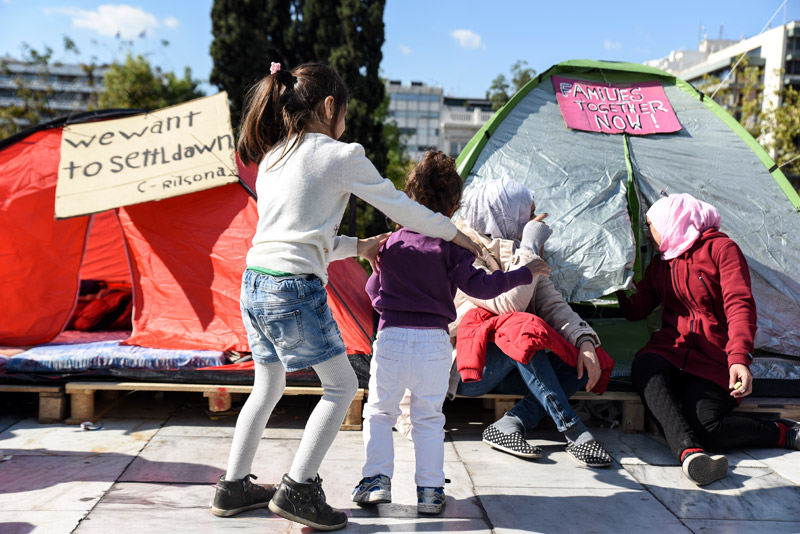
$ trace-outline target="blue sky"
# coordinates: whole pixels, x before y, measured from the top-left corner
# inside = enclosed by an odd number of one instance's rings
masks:
[[[492,80],[500,73],[509,74],[510,66],[517,60],[526,60],[530,67],[540,72],[556,63],[570,59],[597,59],[640,62],[664,56],[675,49],[696,49],[701,32],[711,38],[737,39],[758,34],[773,15],[772,27],[800,18],[800,0],[735,0],[544,1],[539,0],[388,0],[384,16],[386,40],[383,49],[382,73],[388,78],[409,82],[413,80],[439,86],[450,96],[483,97]],[[133,39],[133,52],[146,55],[152,63],[182,75],[184,67],[190,66],[193,77],[207,82],[212,65],[208,50],[212,39],[210,17],[212,0],[145,0],[120,3],[79,0],[0,0],[0,56],[21,57],[23,42],[40,51],[46,44],[55,50],[54,59],[70,62],[77,58],[62,51],[63,36],[67,35],[77,43],[83,62],[94,58],[100,63],[125,58],[117,34],[123,39]],[[217,89],[204,86],[209,94]],[[263,58],[268,66],[271,58]]]

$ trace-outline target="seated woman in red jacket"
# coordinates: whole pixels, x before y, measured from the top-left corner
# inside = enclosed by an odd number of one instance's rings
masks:
[[[660,199],[648,210],[646,219],[652,239],[661,254],[652,260],[630,299],[621,291],[617,292],[622,312],[630,321],[643,319],[658,306],[662,305],[662,327],[637,354],[632,367],[632,380],[650,414],[655,420],[676,458],[681,462],[684,474],[697,485],[705,485],[725,477],[729,465],[724,455],[710,455],[705,451],[749,447],[775,447],[800,448],[799,425],[790,421],[763,421],[730,413],[752,390],[752,375],[749,371],[756,329],[756,312],[746,260],[736,243],[720,231],[720,214],[714,207],[687,194],[673,194]]]
[[[454,300],[458,317],[450,325],[450,336],[458,344],[471,334],[464,329],[463,321],[476,307],[498,316],[516,312],[537,316],[561,335],[577,354],[573,365],[551,352],[539,351],[526,363],[516,360],[496,343],[489,343],[479,379],[474,375],[467,381],[458,381],[458,372],[451,376],[451,388],[448,394],[476,397],[491,392],[525,395],[505,415],[483,430],[482,441],[493,448],[525,458],[540,458],[543,450],[529,444],[524,434],[546,417],[552,420],[567,442],[566,452],[580,464],[591,467],[606,467],[612,465],[612,458],[585,425],[569,402],[570,396],[580,389],[594,390],[600,383],[604,370],[613,367],[613,361],[609,358],[606,366],[597,350],[601,342],[591,326],[572,310],[548,276],[535,276],[533,283],[517,287],[493,299],[475,299],[458,290]],[[547,213],[535,214],[534,192],[508,177],[478,183],[469,192],[462,207],[463,223],[461,230],[483,248],[484,256],[475,259],[474,265],[490,272],[496,270],[513,270],[542,255],[544,244],[553,231],[542,222]]]

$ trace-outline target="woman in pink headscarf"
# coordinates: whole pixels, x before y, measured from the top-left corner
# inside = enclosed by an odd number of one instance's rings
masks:
[[[756,327],[756,312],[746,260],[736,243],[720,231],[720,214],[714,207],[687,194],[675,194],[661,198],[648,210],[646,219],[651,237],[661,254],[653,259],[630,299],[621,290],[617,294],[622,312],[628,320],[642,320],[658,306],[662,306],[662,327],[637,354],[632,367],[632,380],[650,414],[655,420],[673,453],[683,466],[684,474],[697,485],[708,484],[726,476],[728,461],[724,455],[710,455],[705,451],[749,447],[775,447],[800,448],[799,426],[791,421],[762,421],[730,413],[753,390],[750,370]]]

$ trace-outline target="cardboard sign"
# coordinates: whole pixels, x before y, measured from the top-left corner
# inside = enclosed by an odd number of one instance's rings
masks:
[[[238,180],[235,159],[235,148],[226,93],[222,93],[141,115],[121,119],[65,126],[62,133],[61,154],[56,191],[55,215],[58,219],[104,211],[108,209],[176,196],[224,185]]]
[[[567,127],[572,129],[613,134],[627,133],[633,135],[644,135],[679,131],[681,126],[661,84],[657,81],[633,83],[601,83],[560,77],[553,75],[552,81],[561,112]]]

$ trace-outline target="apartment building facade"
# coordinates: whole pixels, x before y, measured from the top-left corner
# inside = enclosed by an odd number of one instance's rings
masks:
[[[403,85],[400,81],[391,80],[386,83],[386,89],[390,97],[390,101],[387,120],[395,123],[401,134],[408,156],[415,160],[419,160],[426,151],[439,149],[440,121],[443,104],[443,91],[441,87],[434,87],[415,81],[408,85]]]
[[[716,100],[732,113],[737,120],[741,119],[741,102],[761,95],[761,111],[766,111],[782,105],[782,89],[788,85],[800,90],[800,21],[792,21],[750,38],[739,40],[702,40],[696,51],[677,50],[672,52],[666,57],[646,62],[646,64],[666,71],[693,84],[710,95],[717,92]],[[759,83],[763,88],[760,95],[746,94],[745,72],[740,66],[745,63],[757,69]],[[800,177],[788,176],[796,188],[800,187]],[[719,84],[708,84],[708,78],[722,81]],[[719,85],[726,87],[726,91],[717,91]],[[741,61],[738,67],[734,68],[744,54],[746,60]],[[725,100],[719,97],[724,94]]]
[[[400,131],[408,156],[418,161],[427,150],[440,150],[453,157],[457,156],[482,125],[492,116],[490,100],[475,98],[464,98],[445,96],[441,87],[430,86],[420,82],[412,82],[406,86],[397,80],[391,80],[386,83],[386,89],[390,96],[390,101],[387,120],[395,122]]]
[[[0,62],[0,108],[5,108],[25,105],[25,100],[20,94],[20,87],[45,95],[47,104],[41,118],[42,122],[58,117],[88,110],[91,104],[102,90],[103,77],[108,68],[108,66],[90,67],[74,64],[54,64],[46,66],[24,63],[9,57],[1,57]],[[28,124],[19,124],[24,128]]]
[[[649,61],[645,64],[664,70],[699,87],[703,85],[706,77],[712,77],[722,81],[732,89],[730,98],[736,98],[736,89],[742,86],[742,69],[732,70],[742,55],[746,55],[746,64],[759,70],[760,80],[763,84],[762,110],[781,105],[780,94],[783,87],[789,85],[800,89],[800,21],[793,21],[771,29],[751,38],[740,40],[715,40],[705,39],[701,41],[696,51],[677,50],[672,52],[667,57]],[[734,102],[720,102],[730,108]]]

